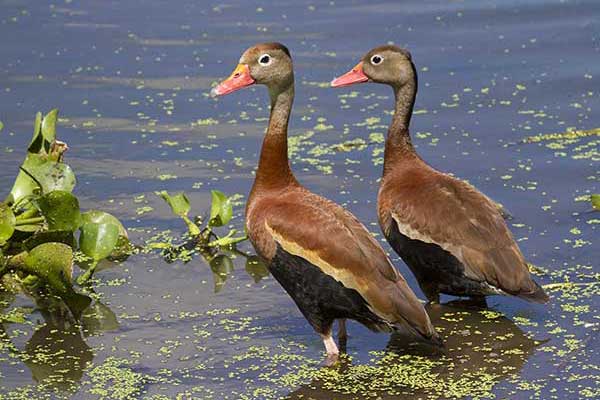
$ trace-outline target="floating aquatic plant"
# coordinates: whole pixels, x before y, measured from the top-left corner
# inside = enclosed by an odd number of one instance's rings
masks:
[[[72,283],[74,252],[79,251],[93,260],[88,270],[78,278],[78,283],[83,284],[90,278],[98,262],[109,257],[121,257],[129,251],[129,243],[126,230],[116,217],[98,210],[82,212],[77,198],[72,192],[76,184],[76,177],[70,166],[64,162],[64,155],[68,148],[67,144],[56,139],[56,126],[58,110],[54,109],[44,116],[40,112],[36,115],[33,135],[27,149],[27,153],[10,192],[4,201],[0,203],[0,277],[9,273],[30,295],[43,288],[64,301],[76,319],[90,303],[89,297],[76,292]]]
[[[156,193],[167,202],[174,214],[182,218],[188,227],[188,233],[193,243],[200,247],[220,247],[231,246],[247,239],[246,235],[235,237],[237,233],[237,229],[231,229],[224,237],[218,237],[212,228],[221,227],[229,223],[233,215],[233,211],[231,198],[217,190],[211,190],[212,200],[209,219],[203,228],[203,222],[201,217],[196,217],[194,222],[188,216],[191,209],[189,200],[185,193],[178,193],[174,195],[170,195],[167,191],[163,191]]]
[[[253,257],[236,249],[235,245],[247,239],[247,235],[235,236],[239,232],[235,229],[230,229],[226,235],[220,237],[215,233],[214,228],[222,227],[228,224],[233,216],[233,203],[232,198],[217,190],[211,190],[212,201],[208,218],[196,217],[192,220],[189,216],[191,209],[191,204],[186,194],[182,192],[172,195],[165,190],[157,193],[170,207],[172,212],[183,220],[188,228],[186,241],[179,244],[173,244],[172,240],[163,238],[159,241],[151,241],[148,247],[161,250],[165,259],[170,262],[176,260],[187,262],[192,260],[192,255],[198,252],[206,259],[213,273],[215,284],[215,293],[220,291],[233,267],[231,256],[242,255],[248,260],[252,259],[251,274],[257,283],[262,277],[269,275],[264,265],[256,263]]]

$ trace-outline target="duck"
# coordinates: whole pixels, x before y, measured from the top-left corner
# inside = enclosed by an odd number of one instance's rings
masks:
[[[544,303],[550,300],[541,286],[532,278],[526,261],[511,233],[496,203],[468,183],[433,168],[418,155],[412,143],[409,128],[418,86],[417,72],[410,51],[393,45],[385,45],[370,50],[353,69],[331,81],[331,87],[340,87],[369,82],[384,84],[392,87],[395,97],[395,109],[385,142],[383,172],[377,197],[377,214],[381,230],[391,246],[407,265],[430,303],[439,303],[441,294],[470,298],[474,302],[485,306],[487,295],[511,295],[531,302]]]
[[[325,365],[334,365],[338,360],[340,351],[332,335],[334,321],[339,323],[338,336],[340,347],[344,348],[347,340],[346,319],[354,320],[377,332],[405,331],[417,340],[441,346],[442,342],[430,321],[423,305],[402,276],[394,267],[381,246],[361,222],[351,213],[339,205],[310,191],[299,183],[291,170],[288,158],[288,126],[294,98],[294,73],[292,60],[289,49],[280,43],[262,43],[247,49],[242,55],[237,66],[229,77],[214,87],[210,93],[214,96],[222,96],[252,85],[263,85],[267,87],[270,99],[270,117],[262,145],[254,182],[246,204],[245,224],[249,240],[275,280],[281,285],[322,340],[326,351]]]

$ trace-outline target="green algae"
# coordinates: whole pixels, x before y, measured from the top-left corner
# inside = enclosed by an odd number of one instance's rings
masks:
[[[569,157],[574,160],[579,160],[595,162],[600,161],[600,140],[597,139],[600,135],[600,128],[586,130],[579,130],[571,129],[561,133],[541,134],[524,138],[520,143],[533,143],[542,144],[547,148],[553,150],[554,156],[558,158]]]
[[[237,294],[246,292],[248,283],[240,278],[243,274],[243,264],[235,263],[236,269],[228,275],[228,284],[217,297],[203,297],[203,292],[211,292],[212,281],[202,272],[203,265],[189,264],[185,268],[196,271],[196,276],[184,276],[193,281],[195,291],[187,294],[171,291],[168,287],[181,278],[181,265],[178,260],[169,266],[170,275],[157,275],[166,280],[153,289],[161,293],[147,293],[142,284],[144,276],[155,274],[165,265],[151,254],[142,254],[129,267],[134,278],[121,281],[119,290],[107,290],[106,294],[118,308],[119,319],[124,323],[124,330],[92,341],[99,358],[112,353],[119,359],[135,359],[131,364],[120,368],[144,374],[140,379],[142,390],[134,392],[133,398],[151,398],[252,399],[279,398],[297,389],[303,398],[335,399],[350,398],[419,398],[436,397],[447,398],[435,388],[418,388],[418,381],[415,387],[405,388],[407,378],[398,367],[398,378],[388,377],[386,382],[398,381],[399,385],[384,383],[385,390],[377,391],[377,380],[368,388],[369,376],[361,371],[361,366],[366,366],[365,371],[373,372],[379,377],[386,377],[385,366],[377,363],[386,356],[384,352],[373,353],[368,360],[364,356],[368,349],[351,347],[354,368],[351,373],[359,374],[365,382],[351,376],[346,379],[344,370],[336,370],[333,378],[329,378],[331,387],[316,394],[314,390],[304,396],[301,388],[305,385],[316,387],[319,382],[312,383],[320,374],[327,375],[331,372],[317,368],[322,356],[318,337],[312,344],[310,334],[304,334],[311,328],[299,328],[303,325],[302,317],[281,297],[268,306],[275,308],[285,308],[291,319],[273,321],[269,308],[260,309],[263,303],[257,302],[257,308],[252,298],[267,296],[273,286],[272,279],[266,279],[261,287],[241,298]],[[585,341],[597,331],[597,320],[594,307],[589,308],[581,307],[593,302],[593,297],[598,295],[592,265],[576,265],[580,256],[584,257],[595,248],[589,244],[571,249],[576,244],[569,231],[575,227],[581,231],[581,239],[594,243],[594,231],[587,230],[583,221],[574,221],[579,217],[561,214],[561,207],[576,206],[580,204],[550,203],[558,198],[556,192],[563,189],[540,177],[536,186],[521,178],[520,169],[515,165],[515,171],[501,171],[502,175],[510,175],[511,179],[494,181],[494,173],[488,176],[483,171],[482,178],[500,186],[507,182],[506,188],[533,192],[531,197],[524,197],[525,201],[535,200],[533,196],[539,196],[547,207],[548,225],[536,226],[527,220],[527,216],[515,215],[519,224],[512,227],[516,237],[524,240],[523,245],[530,253],[542,254],[548,264],[544,266],[545,273],[539,275],[541,281],[552,296],[552,303],[543,309],[527,305],[519,305],[517,315],[528,322],[538,322],[537,326],[529,324],[520,325],[526,335],[550,340],[542,350],[538,350],[527,358],[527,352],[519,347],[505,349],[501,353],[527,359],[527,367],[520,371],[512,365],[505,365],[506,370],[513,368],[514,374],[508,377],[493,371],[481,378],[474,374],[465,374],[466,382],[462,382],[459,373],[453,378],[439,384],[440,388],[447,387],[456,395],[471,398],[476,393],[482,396],[491,394],[498,398],[593,398],[598,395],[598,368],[592,341]],[[223,114],[212,121],[206,117],[212,110],[199,109],[202,119],[196,120],[197,116],[179,118],[179,123],[174,119],[165,119],[153,114],[151,110],[140,111],[146,100],[161,103],[156,109],[161,116],[176,115],[180,108],[175,108],[176,102],[162,103],[161,96],[151,90],[160,90],[162,96],[169,95],[173,91],[208,88],[214,77],[160,79],[93,76],[81,75],[76,84],[96,84],[100,90],[108,88],[114,90],[120,86],[126,86],[139,91],[144,90],[144,96],[124,96],[124,103],[140,109],[137,119],[95,117],[95,110],[82,118],[71,118],[68,123],[87,134],[108,137],[113,132],[130,135],[133,146],[162,150],[160,157],[169,157],[167,162],[153,159],[152,168],[145,168],[144,163],[124,162],[120,160],[108,160],[105,167],[117,179],[128,179],[130,175],[156,180],[157,170],[166,175],[175,175],[180,178],[165,181],[170,190],[189,190],[190,178],[197,181],[192,188],[199,189],[207,196],[215,181],[232,172],[226,166],[230,161],[216,163],[221,170],[200,171],[190,163],[176,170],[170,164],[180,150],[184,150],[188,132],[198,137],[197,141],[203,141],[191,145],[199,158],[206,154],[210,157],[213,149],[224,150],[224,143],[213,143],[224,133],[214,127],[227,125],[240,141],[262,133],[262,126],[258,133],[249,125],[231,124],[224,121],[254,121],[254,109],[261,107],[260,102],[249,102],[247,109],[238,115]],[[370,131],[363,113],[357,119],[357,123],[343,126],[330,121],[322,124],[329,129],[317,130],[318,120],[313,107],[307,107],[307,111],[302,110],[301,114],[307,122],[301,129],[312,130],[313,136],[301,144],[291,161],[297,171],[306,175],[309,179],[323,171],[328,172],[332,180],[338,180],[344,193],[342,200],[352,208],[355,203],[364,201],[368,196],[358,195],[351,187],[356,184],[360,191],[367,187],[371,197],[376,187],[376,177],[380,170],[374,167],[373,172],[365,173],[366,167],[380,166],[383,160],[381,141],[375,143],[365,135]],[[469,93],[486,95],[490,103],[473,99],[472,109],[478,112],[483,107],[515,111],[510,105],[532,109],[531,101],[522,103],[516,99],[493,99],[502,84],[498,78],[479,86],[474,85],[472,90],[455,90],[458,94],[449,93],[442,97],[447,105],[457,105],[450,108],[436,106],[439,101],[427,109],[415,110],[415,115],[427,124],[429,118],[435,123],[441,109],[459,114],[470,100]],[[173,50],[183,45],[187,49],[202,47],[211,40],[212,31],[193,33],[194,39],[185,36],[168,38],[151,37],[143,38],[129,32],[127,45],[140,44],[144,47],[139,56],[144,62],[169,59],[174,55]],[[549,151],[557,160],[593,160],[595,141],[569,142],[569,138],[560,141],[541,142],[539,147]],[[513,116],[524,115],[534,121],[515,126],[514,130],[537,132],[540,128],[535,123],[540,120],[552,121],[552,117],[562,119],[558,125],[570,120],[562,115],[551,115],[552,101],[548,106],[544,105],[532,110],[520,110]],[[433,155],[441,158],[452,157],[447,150],[448,138],[438,137],[437,129],[425,128],[425,132],[414,132],[415,144],[438,145],[439,152]],[[244,143],[241,151],[232,146],[230,155],[239,155],[236,165],[246,179],[250,176],[256,160],[246,153],[253,150]],[[547,79],[542,76],[536,81],[518,83],[510,77],[504,78],[509,91],[533,93],[540,84],[547,84]],[[249,365],[231,365],[231,352],[245,354],[251,345],[261,348],[262,357],[248,358]],[[106,381],[93,384],[85,374],[80,382],[80,392],[72,397],[100,397],[89,392],[94,389],[107,390]],[[351,108],[358,113],[359,107],[346,101],[359,98],[372,102],[377,101],[377,96],[371,95],[364,96],[364,87],[348,95],[340,94],[338,98],[347,102],[342,107]],[[552,247],[562,245],[556,242],[551,234],[553,223],[569,221],[562,229],[563,237],[572,241],[552,252]],[[35,387],[24,386],[19,396],[23,398],[42,398],[52,396]],[[487,364],[498,364],[498,358],[487,342],[478,351]],[[470,342],[470,336],[478,337],[477,329],[459,328],[448,335],[452,337],[457,336],[465,342]],[[546,236],[547,249],[540,247],[533,250],[526,240],[534,237],[539,231]],[[86,18],[75,14],[68,1],[63,5],[52,6],[52,11],[58,15],[72,13],[79,18]],[[124,345],[137,346],[142,341],[145,345],[136,358],[119,349]],[[435,374],[437,366],[415,366],[416,374],[425,373],[423,383],[429,382],[429,373]],[[449,313],[442,318],[447,322],[459,324],[464,316],[460,313]],[[505,316],[501,311],[489,310],[484,315],[489,321],[500,320]],[[507,313],[506,317],[513,318],[512,305],[509,301],[499,301],[500,309]],[[175,134],[180,146],[162,142],[160,134]],[[226,14],[229,6],[219,5],[205,11],[210,14]],[[340,154],[350,162],[357,173],[341,169]],[[144,226],[145,220],[156,217],[147,213],[141,219],[131,213],[136,226]],[[463,12],[440,14],[441,23],[445,24]],[[518,334],[509,331],[496,335],[497,341],[506,341]],[[482,383],[482,392],[475,390],[472,394],[462,390],[462,386],[472,389],[478,378]],[[312,81],[301,81],[308,87],[328,87],[328,82]],[[318,45],[310,35],[303,35],[301,39],[306,47]],[[270,32],[286,35],[290,34],[276,24],[268,26]],[[332,190],[327,186],[317,186],[317,190],[334,196],[337,192],[337,187]],[[99,72],[94,66],[78,68],[77,74]],[[461,144],[457,161],[471,161],[463,157],[469,149]],[[327,53],[319,49],[318,53],[309,55],[312,63],[318,65],[317,57]],[[514,197],[506,203],[513,204],[523,200],[509,190],[506,195]],[[194,52],[193,57],[198,64],[204,62],[202,51]],[[257,36],[261,38],[266,34],[264,24],[259,24]],[[274,328],[270,324],[287,324],[292,326],[291,333],[281,326]],[[158,52],[155,60],[146,56],[148,49]],[[239,45],[239,37],[219,38],[221,40],[231,41]],[[157,231],[141,230],[139,235],[152,236]],[[359,112],[369,111],[376,116],[372,103]],[[233,343],[231,350],[226,350],[218,345],[222,343]],[[19,22],[28,20],[27,15],[14,14]],[[358,382],[358,388],[354,394],[349,382]],[[578,109],[586,106],[582,99],[576,99]],[[250,314],[256,318],[249,322],[241,319]],[[126,301],[133,296],[141,296],[135,303]],[[26,321],[33,324],[36,320],[25,314]],[[518,157],[514,152],[506,152],[507,158]],[[249,334],[253,329],[261,329],[260,335]],[[146,136],[133,137],[137,132],[150,133]],[[264,372],[264,380],[257,378],[257,372]],[[418,32],[418,27],[413,25],[408,32]],[[301,335],[304,345],[294,343]],[[425,85],[432,83],[430,77],[426,75]],[[25,333],[15,333],[17,337],[27,338]],[[198,176],[205,173],[209,174],[205,182],[199,182],[206,176]],[[589,207],[589,193],[586,202],[581,208]],[[25,366],[15,366],[25,371],[24,376],[28,372]],[[320,11],[326,6],[318,5],[313,7]],[[199,100],[191,94],[187,101]],[[542,197],[541,191],[548,191],[548,197]],[[160,312],[161,307],[156,300],[161,299],[164,304]],[[399,363],[412,364],[409,360],[400,360]],[[533,169],[542,167],[537,160]],[[318,105],[316,98],[310,98],[314,105]],[[373,120],[372,125],[386,125]],[[386,126],[374,130],[385,132]],[[564,273],[557,274],[552,271],[560,269]],[[263,14],[272,6],[264,6]],[[581,196],[581,193],[573,193],[573,198]],[[465,124],[472,115],[465,115]],[[348,57],[340,51],[338,57]],[[104,362],[99,360],[93,365],[100,365]],[[484,118],[476,121],[484,125]],[[154,354],[162,354],[160,358],[154,358]],[[365,184],[360,186],[361,179],[365,179]],[[140,63],[140,76],[144,69]],[[430,393],[413,393],[420,390]],[[443,379],[443,372],[436,377]],[[363,168],[357,162],[363,160]],[[177,353],[178,349],[188,357]],[[98,113],[106,111],[99,107]],[[166,325],[170,329],[161,331]],[[204,313],[203,307],[211,312]],[[401,24],[398,29],[407,28]],[[530,40],[523,40],[529,46]],[[117,375],[123,372],[109,372]],[[438,66],[430,66],[434,71]],[[521,89],[516,85],[528,87]],[[193,306],[188,304],[192,298]],[[121,210],[124,214],[130,210]],[[147,326],[152,330],[143,330]],[[455,172],[460,175],[458,167]],[[247,307],[245,301],[251,302]],[[184,342],[178,346],[173,344]],[[264,108],[261,112],[264,118]],[[458,132],[448,132],[452,135]],[[300,368],[301,372],[294,374]]]
[[[595,129],[585,130],[577,130],[573,129],[566,132],[560,133],[541,134],[533,136],[530,136],[522,140],[525,143],[536,143],[548,141],[567,141],[571,142],[578,139],[585,138],[592,136],[600,136],[600,127]]]
[[[144,386],[148,381],[148,377],[141,373],[135,372],[132,368],[134,362],[130,360],[113,357],[109,357],[100,364],[91,367],[88,373],[90,380],[88,392],[100,399],[109,399],[124,400],[134,398],[141,394]]]
[[[91,371],[103,364],[101,360],[86,368],[77,385],[80,394],[98,397],[107,396],[111,373],[119,383],[123,381],[124,392],[135,398],[265,399],[282,397],[332,399],[395,398],[421,398],[425,399],[466,398],[521,397],[543,398],[541,394],[551,391],[557,395],[586,397],[598,390],[593,384],[597,367],[589,339],[598,327],[594,308],[588,304],[599,292],[592,266],[568,264],[558,268],[554,265],[534,268],[552,298],[547,313],[538,314],[526,312],[507,315],[494,309],[477,312],[478,323],[467,320],[471,313],[463,310],[444,313],[435,323],[444,335],[462,346],[445,358],[408,354],[403,351],[371,351],[353,348],[348,363],[332,370],[318,368],[322,358],[320,345],[295,343],[296,333],[290,335],[284,326],[270,327],[262,312],[255,312],[253,305],[225,303],[222,297],[210,297],[197,309],[178,310],[182,298],[166,289],[159,294],[173,311],[145,313],[144,308],[119,310],[116,317],[127,329],[112,333],[110,338],[115,341],[95,347],[94,352],[127,361],[127,365],[112,360],[103,373],[105,378],[92,377]],[[346,136],[338,138],[315,137],[330,131],[299,135],[290,151],[295,154],[294,163],[313,168],[318,165],[335,167],[337,155],[348,156],[348,166],[353,169],[360,154],[366,152],[374,159],[381,160],[383,134],[355,139]],[[219,279],[226,275],[227,283],[217,296],[233,296],[247,287],[242,279],[244,265],[233,259],[235,267],[219,273]],[[532,378],[522,372],[545,368],[546,363],[569,369],[565,376],[551,374],[545,379]],[[165,326],[173,327],[159,338],[153,336],[130,340],[135,332],[146,324],[158,330]],[[137,265],[148,274],[154,273],[162,264],[147,251],[139,256],[148,264]],[[590,233],[579,223],[571,223],[564,230],[565,234],[591,241]],[[120,349],[120,341],[131,343],[142,342],[139,356],[130,356]],[[163,235],[155,244],[178,241],[176,234],[150,230],[143,231],[146,236]],[[211,291],[213,283],[198,271],[198,296]],[[121,297],[140,283],[125,279],[119,282]],[[527,171],[528,163],[519,160],[525,167],[516,166],[509,181],[519,181],[519,171]],[[24,388],[25,393],[45,393],[40,387]],[[520,221],[512,229],[529,230],[530,226]],[[498,322],[503,329],[488,330],[486,325]],[[181,258],[173,263],[174,274],[179,272]],[[348,181],[354,182],[353,172],[347,171]],[[293,319],[302,322],[300,315],[293,314]],[[154,294],[146,296],[150,301],[158,296]],[[272,279],[265,279],[266,285],[272,285]],[[517,324],[506,325],[507,318]],[[421,140],[428,141],[430,137],[425,134]],[[211,185],[207,180],[206,195]],[[510,344],[500,349],[495,345]],[[170,395],[160,395],[163,389]]]

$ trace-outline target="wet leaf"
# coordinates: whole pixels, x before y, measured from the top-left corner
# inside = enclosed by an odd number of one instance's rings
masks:
[[[56,125],[58,114],[58,109],[53,109],[45,115],[42,121],[41,128],[41,132],[45,143],[46,151],[48,151],[50,145],[56,138]]]
[[[73,252],[71,247],[62,243],[45,243],[36,247],[29,252],[25,258],[24,267],[28,272],[33,274],[40,278],[48,287],[50,291],[62,299],[76,318],[80,316],[82,311],[90,305],[91,299],[87,296],[78,293],[73,289],[72,282]]]
[[[173,196],[169,195],[167,191],[162,191],[157,193],[161,197],[169,204],[173,213],[181,217],[185,222],[188,227],[188,231],[191,236],[196,236],[200,235],[200,230],[198,226],[193,222],[189,219],[188,214],[191,208],[189,200],[185,194],[186,193],[180,192]]]
[[[11,204],[15,203],[25,197],[36,194],[44,193],[48,193],[55,190],[61,190],[71,192],[75,186],[76,182],[76,178],[74,173],[70,167],[66,164],[48,160],[37,154],[28,154],[21,167],[7,200]]]
[[[0,203],[0,245],[3,245],[11,237],[14,232],[15,228],[16,220],[15,216],[11,209],[8,205],[4,203]]]
[[[106,212],[98,210],[90,210],[82,214],[82,224],[89,223],[94,223],[98,224],[105,223],[113,224],[119,227],[119,237],[115,246],[109,257],[113,259],[123,259],[130,255],[132,247],[128,237],[127,231],[118,218]]]
[[[48,225],[49,230],[59,230],[74,231],[78,229],[81,224],[81,217],[78,199],[70,193],[65,191],[56,190],[46,194],[37,200],[38,205],[42,214],[45,218]]]
[[[77,279],[77,283],[81,285],[85,284],[91,277],[95,271],[99,261],[110,256],[116,247],[119,239],[119,231],[118,226],[111,223],[86,223],[81,226],[81,234],[79,240],[79,245],[82,252],[87,256],[93,259],[91,266]]]
[[[179,216],[187,216],[191,208],[189,200],[185,194],[186,193],[181,192],[174,195],[173,196],[169,195],[167,191],[162,191],[158,193],[160,197],[164,199],[171,208],[173,213]]]
[[[35,232],[41,229],[44,226],[40,223],[32,223],[30,224],[20,224],[15,227],[15,230],[21,232],[26,232],[28,233]]]
[[[592,207],[596,210],[600,210],[600,194],[592,194],[591,197],[591,201]]]
[[[29,251],[39,245],[50,242],[63,243],[73,248],[76,246],[73,231],[69,230],[57,230],[53,231],[42,231],[38,232],[25,240],[22,245],[23,249]]]
[[[62,243],[56,243],[52,242],[42,244],[32,249],[25,258],[25,263],[27,271],[39,277],[48,283],[53,290],[58,293],[66,293],[71,287],[71,283],[73,260],[73,252],[71,247]]]
[[[228,276],[234,269],[234,265],[232,261],[228,256],[221,254],[211,259],[210,264],[211,269],[213,273],[214,285],[214,293],[219,293],[222,289],[226,281]]]
[[[81,234],[79,240],[79,245],[81,250],[86,256],[90,257],[96,261],[99,261],[109,256],[116,246],[119,235],[119,229],[117,225],[110,223],[86,223],[81,226]]]
[[[97,210],[90,210],[81,214],[82,220],[82,224],[89,223],[93,223],[100,224],[107,223],[116,225],[118,227],[120,236],[128,237],[127,231],[119,220],[119,219],[109,213],[103,211]]]
[[[18,174],[7,200],[11,204],[15,203],[25,197],[38,193],[41,189],[37,182],[28,175],[25,171],[21,170]],[[26,170],[33,170],[46,162],[43,158],[36,154],[28,154],[21,167]]]
[[[60,162],[50,161],[46,161],[46,162],[33,169],[26,169],[40,184],[41,186],[42,193],[48,193],[52,191],[59,190],[70,192],[72,191],[76,184],[76,178],[74,173],[69,165]]]
[[[211,193],[212,199],[209,226],[222,226],[226,224],[231,220],[233,213],[232,205],[230,199],[223,193],[217,190],[212,190]]]
[[[41,112],[37,112],[34,123],[34,130],[32,138],[30,143],[28,147],[28,153],[37,153],[41,150],[43,142],[43,137],[41,133],[42,120],[42,116]]]

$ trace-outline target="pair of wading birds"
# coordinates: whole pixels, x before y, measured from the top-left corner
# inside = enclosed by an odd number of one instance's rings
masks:
[[[287,129],[294,96],[294,74],[289,50],[278,42],[257,45],[245,51],[231,76],[212,89],[212,95],[223,95],[254,84],[267,85],[271,101],[269,125],[263,143],[255,180],[246,206],[246,224],[249,237],[258,254],[266,263],[271,273],[292,298],[304,316],[323,340],[327,353],[326,364],[331,365],[338,359],[339,350],[332,336],[333,322],[339,320],[339,342],[346,343],[345,319],[357,320],[373,331],[399,331],[408,337],[442,346],[442,341],[434,329],[423,305],[391,262],[380,245],[357,218],[339,205],[309,191],[297,181],[289,167],[287,140]],[[439,293],[476,298],[485,305],[485,296],[499,294],[511,295],[535,302],[546,302],[549,298],[530,275],[525,259],[512,236],[496,204],[469,184],[433,169],[420,158],[411,143],[409,125],[417,89],[417,75],[409,51],[390,45],[373,49],[349,72],[332,81],[331,86],[338,87],[364,82],[375,82],[390,85],[395,93],[395,112],[386,138],[383,174],[378,196],[378,218],[385,237],[415,275],[420,286],[430,302],[439,302]]]

